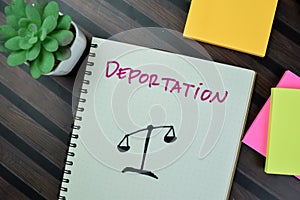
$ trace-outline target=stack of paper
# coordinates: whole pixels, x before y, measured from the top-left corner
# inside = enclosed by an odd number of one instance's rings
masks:
[[[300,126],[299,122],[300,104],[300,90],[296,89],[272,88],[271,93],[271,102],[269,124],[269,130],[267,152],[265,170],[265,172],[275,174],[300,175],[300,148],[299,144],[300,138]]]
[[[268,127],[269,123],[270,105],[270,100],[269,98],[263,107],[246,133],[244,138],[243,139],[243,143],[244,143],[258,152],[263,155],[266,156],[267,147],[268,141]],[[299,77],[290,71],[286,71],[284,74],[276,87],[279,88],[289,88],[300,89],[300,77]],[[300,179],[300,176],[297,177]]]

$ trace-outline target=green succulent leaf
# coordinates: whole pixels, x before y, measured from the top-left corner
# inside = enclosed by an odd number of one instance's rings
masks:
[[[38,40],[38,38],[34,36],[35,37],[31,37],[28,41],[28,43],[32,45],[36,43]]]
[[[49,52],[42,48],[41,52],[38,58],[37,59],[39,62],[39,69],[44,73],[48,73],[52,70],[54,66],[55,60],[53,53]]]
[[[36,34],[38,30],[38,28],[36,24],[32,23],[31,22],[28,26],[28,32],[29,30],[32,34]]]
[[[27,50],[29,49],[34,45],[28,41],[31,40],[31,37],[22,37],[19,43],[20,48],[24,50]]]
[[[50,36],[58,41],[59,45],[62,46],[66,46],[70,44],[73,40],[74,36],[72,32],[68,30],[59,30],[54,32],[49,35]]]
[[[31,20],[31,22],[35,24],[39,27],[40,27],[41,23],[42,22],[41,17],[38,11],[33,5],[29,4],[27,4],[26,8],[25,12],[26,10],[26,14],[27,18]]]
[[[32,61],[36,59],[39,55],[41,50],[41,43],[39,42],[37,42],[33,47],[26,52],[26,58],[28,61]]]
[[[27,34],[27,29],[23,28],[20,28],[18,31],[18,35],[21,37],[25,37]]]
[[[43,19],[45,19],[49,16],[52,16],[56,18],[54,19],[58,19],[59,13],[59,7],[57,2],[53,1],[50,2],[45,6],[43,15]]]
[[[19,27],[23,28],[27,28],[31,22],[31,20],[27,18],[21,18],[20,20],[19,18],[18,25]]]
[[[25,62],[26,60],[26,51],[15,51],[17,52],[13,52],[8,56],[7,60],[7,64],[10,66],[16,66],[21,64]]]
[[[30,63],[30,72],[33,78],[35,78],[35,79],[39,78],[42,74],[41,70],[39,68],[39,62],[40,61],[36,60]]]
[[[6,40],[17,35],[17,32],[12,26],[8,25],[4,25],[0,26],[0,40]]]
[[[4,45],[4,41],[0,41],[0,52],[3,53],[7,53],[8,51],[8,50]]]
[[[36,8],[42,17],[44,9],[48,2],[47,0],[34,0],[34,7],[36,7]]]
[[[59,16],[57,24],[57,27],[55,28],[60,29],[64,29],[69,30],[71,25],[71,21],[72,21],[70,16],[68,15],[62,15],[64,16]]]
[[[10,6],[6,6],[4,9],[5,14],[6,16],[13,15],[12,7]]]
[[[16,16],[12,15],[7,15],[6,20],[7,25],[9,25],[17,29],[18,27],[18,18],[17,20]]]
[[[40,41],[44,41],[45,37],[46,39],[47,34],[47,30],[45,28],[41,28],[39,34]]]
[[[46,37],[46,38],[43,42],[43,46],[46,50],[50,52],[54,52],[58,50],[59,46],[57,40],[54,39],[50,37]]]
[[[58,49],[59,50],[55,52],[55,58],[58,60],[62,61],[66,60],[71,57],[71,52],[70,48],[66,47],[61,47]]]
[[[18,19],[19,19],[26,16],[25,11],[26,4],[24,0],[12,0],[11,7],[10,5],[11,9],[10,7],[11,14],[15,15],[17,18]]]
[[[5,8],[6,20],[7,24],[17,29],[18,27],[18,23],[19,19],[26,17],[25,12],[25,7],[26,5],[24,1],[22,0],[13,0],[10,6],[6,6]]]
[[[22,37],[18,36],[14,36],[16,37],[13,37],[5,42],[5,44],[4,44],[7,49],[11,51],[16,51],[21,50],[20,43],[22,39]]]
[[[42,28],[46,30],[47,34],[53,31],[56,27],[57,23],[57,19],[53,16],[47,16],[44,20],[42,24]]]

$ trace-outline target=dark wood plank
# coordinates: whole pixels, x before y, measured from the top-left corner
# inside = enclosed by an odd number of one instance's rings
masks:
[[[299,12],[300,8],[299,1],[297,0],[287,0],[283,1],[278,1],[278,5],[276,13],[276,18],[277,18],[281,20],[286,24],[297,32],[299,33],[300,31],[300,25],[299,21],[300,19]]]
[[[0,69],[0,79],[3,84],[8,87],[17,94],[23,99],[31,104],[34,108],[45,116],[52,121],[67,133],[70,131],[70,126],[72,123],[71,110],[71,106],[66,103],[57,96],[47,89],[47,88],[37,81],[33,80],[31,76],[23,70],[17,67],[8,67],[5,61],[6,59],[2,54],[0,58],[2,67]]]
[[[30,146],[34,149],[39,152],[48,159],[59,168],[63,168],[64,161],[65,157],[61,152],[63,150],[67,151],[67,146],[60,141],[51,134],[19,109],[11,103],[0,94],[0,100],[1,104],[0,109],[0,119],[3,125],[7,127],[15,133],[20,138]]]
[[[298,74],[300,73],[299,67],[300,53],[299,55],[300,50],[300,46],[295,43],[283,35],[279,32],[275,30],[275,31],[272,32],[272,36],[270,39],[269,49],[268,53],[270,57],[271,57],[278,63],[282,66],[287,69],[287,68]],[[300,16],[299,19],[300,21]]]
[[[6,200],[4,199],[15,200],[29,200],[29,198],[25,195],[22,193],[16,188],[1,177],[0,178],[0,199]]]
[[[56,179],[48,173],[46,172],[22,152],[17,149],[11,144],[6,141],[3,137],[0,137],[0,141],[2,150],[1,155],[1,164],[5,166],[13,173],[17,176],[40,195],[47,198],[51,199],[55,199],[57,192],[57,187],[59,184],[59,180]]]
[[[111,35],[115,34],[128,29],[128,27],[134,28],[139,26],[136,22],[132,21],[128,16],[117,11],[109,2],[105,1],[84,1],[86,2],[66,0],[68,1],[58,1],[60,4],[63,11],[65,10],[66,14],[73,15],[67,11],[71,8],[70,7],[80,14],[88,19],[91,23],[90,25],[94,25],[98,26],[105,31]],[[104,36],[99,33],[93,36],[103,37]],[[83,27],[86,25],[80,24],[80,20],[78,23]],[[97,27],[90,27],[95,29]],[[122,3],[122,1],[119,2]]]
[[[244,187],[237,183],[234,183],[232,186],[232,193],[230,195],[229,199],[232,200],[237,200],[241,199],[246,200],[259,200],[259,198],[252,193],[245,189]]]
[[[138,10],[160,26],[166,28],[179,31],[182,32],[185,24],[186,16],[187,18],[187,13],[182,10],[170,2],[169,1],[147,0],[149,1],[130,0],[126,0],[125,2]],[[129,9],[128,12],[130,12]],[[163,18],[161,17],[164,16]]]
[[[292,176],[274,175],[269,175],[264,172],[265,158],[256,152],[245,145],[242,145],[241,149],[240,158],[237,167],[240,172],[250,180],[253,185],[257,185],[262,188],[266,191],[279,199],[295,199],[295,200],[299,198],[300,190],[300,185],[299,180]]]

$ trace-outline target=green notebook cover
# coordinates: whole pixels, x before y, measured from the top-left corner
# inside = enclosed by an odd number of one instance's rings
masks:
[[[300,90],[296,89],[272,88],[271,91],[271,105],[270,109],[269,130],[267,152],[266,159],[265,172],[273,174],[300,175],[300,126],[299,120],[300,108]]]

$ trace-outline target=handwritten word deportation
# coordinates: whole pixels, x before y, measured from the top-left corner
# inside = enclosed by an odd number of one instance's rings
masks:
[[[179,81],[174,78],[168,77],[159,77],[159,75],[154,73],[151,74],[145,73],[138,69],[134,69],[127,67],[121,68],[119,62],[115,61],[108,61],[106,65],[106,72],[105,74],[107,78],[109,78],[115,75],[120,79],[126,79],[130,85],[132,81],[136,81],[140,84],[147,84],[149,88],[159,86],[163,86],[165,91],[170,91],[168,92],[182,94],[186,97],[192,96],[195,100],[197,99],[201,101],[207,101],[212,104],[214,101],[221,103],[225,102],[228,96],[228,91],[223,92],[223,94],[221,97],[220,92],[214,92],[208,89],[201,90],[204,83],[200,82],[198,87],[197,85]]]

